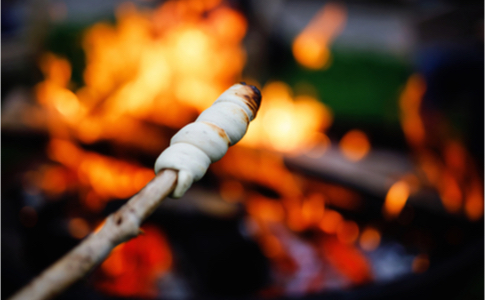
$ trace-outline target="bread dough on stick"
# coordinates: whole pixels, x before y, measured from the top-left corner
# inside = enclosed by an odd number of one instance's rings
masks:
[[[108,217],[101,229],[85,238],[81,243],[10,298],[10,300],[43,300],[50,299],[60,293],[83,277],[97,265],[101,263],[117,245],[137,236],[140,232],[140,226],[166,196],[173,190],[172,197],[177,198],[181,197],[194,181],[199,180],[205,173],[210,163],[219,160],[226,152],[229,146],[234,144],[240,140],[246,132],[249,122],[254,119],[261,100],[260,92],[254,87],[243,84],[236,84],[223,93],[210,108],[203,112],[195,122],[184,127],[172,138],[170,146],[158,158],[155,165],[156,177],[119,209]]]
[[[261,102],[261,93],[256,87],[241,83],[234,85],[224,92],[209,108],[202,112],[195,122],[185,126],[172,137],[169,147],[163,151],[156,161],[155,168],[156,173],[164,169],[174,169],[179,171],[177,184],[171,197],[180,198],[189,189],[193,182],[200,180],[206,172],[210,164],[221,159],[227,151],[229,146],[236,144],[245,134],[249,124],[255,117]]]

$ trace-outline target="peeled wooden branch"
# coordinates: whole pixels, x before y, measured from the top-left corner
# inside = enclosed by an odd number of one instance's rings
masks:
[[[241,83],[233,86],[221,95],[212,106],[203,112],[196,121],[184,127],[172,138],[170,146],[158,158],[155,167],[157,176],[123,206],[119,210],[107,217],[103,226],[99,231],[90,235],[66,255],[46,270],[16,294],[9,299],[14,300],[36,300],[51,299],[82,278],[91,270],[105,260],[114,247],[135,237],[139,234],[141,224],[158,206],[163,199],[169,195],[175,198],[181,197],[194,181],[199,180],[205,173],[210,163],[219,160],[226,152],[229,146],[238,142],[244,135],[250,122],[255,118],[262,96],[257,88]]]
[[[83,277],[91,270],[105,260],[113,248],[122,243],[138,235],[141,222],[148,217],[164,198],[173,191],[177,178],[177,172],[173,170],[165,170],[161,172],[136,195],[130,199],[127,203],[116,212],[107,217],[104,225],[101,230],[87,237],[83,242],[46,270],[10,299],[27,299],[31,300],[38,299],[50,299],[59,294],[71,285]]]

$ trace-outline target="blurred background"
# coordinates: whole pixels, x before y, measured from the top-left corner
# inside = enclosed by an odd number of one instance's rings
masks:
[[[262,89],[263,103],[245,138],[217,163],[180,200],[166,199],[143,226],[144,234],[114,249],[112,255],[83,281],[70,288],[58,299],[410,299],[484,299],[483,151],[484,121],[483,1],[431,0],[354,1],[278,0],[217,0],[141,1],[2,0],[2,88],[1,92],[2,150],[2,237],[2,298],[8,297],[72,248],[154,177],[153,163],[177,130],[192,121],[234,82],[244,81]]]

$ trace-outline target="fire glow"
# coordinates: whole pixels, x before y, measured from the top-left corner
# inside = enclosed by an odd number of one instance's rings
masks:
[[[47,126],[51,138],[47,151],[50,159],[64,166],[43,170],[39,186],[52,194],[60,194],[72,185],[64,179],[68,173],[82,188],[81,201],[90,211],[100,212],[111,199],[124,199],[136,193],[154,176],[153,170],[135,163],[86,150],[82,146],[102,141],[133,148],[145,154],[156,155],[167,145],[170,133],[190,122],[229,86],[240,78],[245,62],[245,53],[241,43],[246,31],[247,23],[242,14],[217,1],[168,1],[152,12],[140,12],[127,3],[117,11],[117,26],[101,23],[87,29],[83,44],[87,60],[84,76],[85,86],[70,90],[71,65],[66,59],[47,53],[39,63],[46,79],[35,88],[38,102],[47,112]],[[250,221],[256,229],[253,235],[275,270],[284,270],[285,278],[275,283],[282,291],[289,290],[306,265],[319,264],[324,259],[352,284],[363,284],[373,279],[370,263],[362,251],[373,251],[380,246],[381,232],[376,228],[363,228],[331,207],[327,203],[342,203],[348,209],[356,207],[361,199],[353,192],[336,186],[312,185],[310,181],[293,173],[285,166],[284,155],[298,155],[315,148],[322,155],[330,144],[326,132],[333,122],[333,115],[330,109],[312,95],[295,95],[286,83],[275,81],[267,83],[262,89],[263,101],[258,116],[239,145],[230,150],[224,158],[212,166],[211,170],[220,180],[219,193],[226,202],[244,202]],[[459,142],[450,142],[445,149],[445,163],[424,148],[426,132],[418,110],[426,84],[417,76],[412,76],[401,95],[402,127],[407,139],[417,150],[420,165],[428,181],[440,191],[446,208],[453,213],[462,209],[471,220],[481,219],[483,207],[482,184],[473,177],[470,184],[464,185],[469,156]],[[110,295],[154,297],[155,280],[170,270],[173,258],[167,242],[159,229],[147,227],[145,235],[119,247],[101,267],[103,274],[95,285]],[[297,62],[312,69],[324,68],[330,61],[329,44],[342,29],[346,20],[346,8],[328,3],[292,45]],[[351,130],[341,140],[339,146],[345,157],[353,162],[363,159],[371,149],[369,139],[361,130]],[[394,218],[400,213],[410,193],[407,183],[399,180],[389,190],[383,209],[384,215]],[[322,290],[322,275],[317,270],[308,279],[313,285],[301,285],[296,292],[307,293]],[[74,217],[69,225],[74,238],[83,238],[91,226],[82,219]],[[315,231],[318,238],[311,242],[304,241],[294,234],[307,230]],[[312,261],[301,261],[301,253],[289,246],[293,243],[303,245]],[[264,187],[276,193],[275,199],[263,195],[251,187],[256,185]],[[131,257],[140,258],[139,267]]]
[[[410,76],[401,94],[399,102],[401,113],[401,124],[406,138],[420,169],[424,175],[424,179],[420,181],[433,187],[439,192],[443,206],[449,213],[457,214],[464,213],[472,221],[479,220],[483,215],[483,184],[473,159],[460,140],[450,134],[443,134],[445,128],[449,126],[445,121],[436,122],[436,124],[425,124],[422,116],[425,112],[422,107],[422,102],[426,87],[426,82],[418,73]],[[426,137],[439,137],[432,139]]]
[[[172,263],[172,254],[165,236],[161,233],[159,229],[153,226],[147,226],[143,228],[144,233],[135,239],[116,247],[108,258],[101,266],[102,273],[95,284],[100,289],[109,294],[113,294],[128,297],[147,297],[152,298],[157,295],[156,280],[169,270]]]
[[[294,56],[298,63],[310,69],[321,69],[327,67],[331,61],[331,55],[329,47],[332,41],[343,29],[345,25],[347,17],[347,8],[341,4],[331,3],[331,2],[324,5],[317,13],[307,26],[294,40],[292,48]]]

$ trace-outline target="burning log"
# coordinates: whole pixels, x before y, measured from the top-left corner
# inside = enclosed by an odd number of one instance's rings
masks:
[[[243,83],[232,86],[217,99],[214,104],[202,113],[197,120],[181,129],[171,140],[171,145],[159,157],[155,165],[157,176],[123,206],[119,210],[107,217],[102,228],[88,237],[79,245],[36,278],[11,298],[11,300],[30,299],[51,299],[83,277],[91,270],[105,260],[114,247],[135,237],[140,233],[140,225],[157,207],[163,199],[169,195],[175,198],[180,198],[193,182],[202,178],[211,162],[219,160],[226,152],[228,147],[238,142],[244,135],[250,122],[254,119],[259,108],[261,97],[259,90],[253,86]]]

